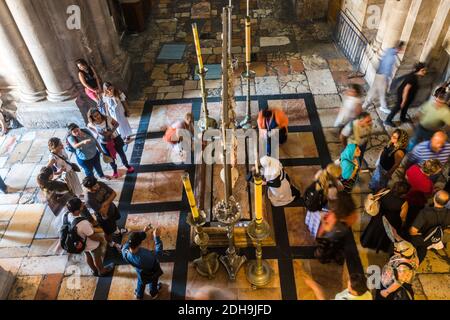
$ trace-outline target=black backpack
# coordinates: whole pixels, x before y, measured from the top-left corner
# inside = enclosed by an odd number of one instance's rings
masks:
[[[322,210],[323,207],[325,203],[324,202],[324,193],[322,188],[321,187],[318,191],[316,187],[317,183],[318,182],[315,182],[309,186],[305,191],[304,196],[304,200],[305,206],[308,210],[309,211],[314,212]]]
[[[61,246],[66,252],[74,254],[78,254],[84,251],[86,244],[87,239],[84,239],[78,235],[77,230],[77,224],[84,220],[88,220],[83,217],[77,217],[69,224],[68,217],[68,213],[65,213],[63,220],[63,224],[60,230],[60,242]]]

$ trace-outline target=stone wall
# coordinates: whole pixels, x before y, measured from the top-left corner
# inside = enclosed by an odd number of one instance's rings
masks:
[[[301,23],[309,22],[315,20],[323,20],[327,19],[328,13],[328,8],[330,0],[293,0],[294,9],[296,13],[298,21]]]

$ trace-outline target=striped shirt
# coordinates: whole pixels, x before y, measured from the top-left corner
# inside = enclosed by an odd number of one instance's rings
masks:
[[[408,156],[408,163],[412,165],[417,164],[421,165],[427,160],[438,159],[444,166],[448,162],[450,155],[450,143],[446,142],[443,148],[437,153],[431,150],[431,141],[426,141],[417,145]]]

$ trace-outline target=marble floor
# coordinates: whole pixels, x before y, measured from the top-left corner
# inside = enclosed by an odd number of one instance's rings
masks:
[[[218,18],[222,1],[203,2],[200,6],[191,0],[162,0],[153,2],[153,12],[146,32],[123,40],[132,62],[133,78],[129,94],[131,110],[130,123],[137,136],[128,146],[127,154],[136,170],[136,174],[128,174],[121,168],[121,178],[109,183],[118,195],[116,200],[122,214],[121,224],[132,230],[139,230],[150,223],[161,226],[165,252],[161,258],[164,274],[161,280],[164,286],[161,299],[192,299],[208,287],[218,288],[230,299],[316,300],[329,299],[345,288],[349,272],[365,271],[369,265],[383,265],[388,257],[363,248],[358,241],[370,217],[362,213],[354,229],[354,242],[348,247],[346,265],[321,265],[313,256],[315,241],[305,226],[305,210],[298,202],[286,208],[273,208],[272,212],[275,246],[264,247],[264,255],[273,270],[273,278],[266,287],[254,291],[246,280],[244,267],[238,272],[236,282],[229,281],[225,269],[221,265],[214,281],[199,276],[192,263],[199,253],[190,243],[191,230],[186,221],[189,209],[180,178],[185,170],[194,176],[196,166],[173,163],[174,156],[162,139],[164,129],[187,112],[192,112],[197,120],[200,116],[200,93],[198,81],[194,80],[195,55],[189,23],[195,18],[199,24],[205,63],[220,64],[220,42],[216,39],[221,27]],[[352,67],[333,44],[328,26],[322,22],[302,27],[286,24],[270,17],[271,9],[256,7],[256,1],[252,1],[254,31],[252,68],[257,76],[251,87],[253,98],[252,115],[265,106],[284,108],[290,120],[288,143],[280,149],[280,157],[294,183],[303,193],[316,171],[338,157],[341,150],[336,129],[332,128],[346,85],[354,82],[366,85],[361,78],[348,79]],[[64,138],[65,130],[41,130],[27,131],[19,128],[0,138],[0,174],[16,192],[0,196],[0,267],[16,276],[8,300],[121,300],[132,299],[137,277],[132,268],[124,263],[114,251],[105,249],[105,261],[117,263],[113,275],[105,278],[93,277],[82,256],[66,254],[57,249],[58,233],[54,226],[55,218],[36,185],[36,176],[48,159],[47,140],[54,136]],[[450,265],[448,261],[450,250],[448,245],[445,251],[437,253],[430,251],[419,271],[414,284],[416,299],[449,299]],[[371,108],[377,129],[365,157],[372,168],[381,147],[390,132],[382,124],[383,114]],[[235,10],[233,41],[235,56],[242,62],[242,22],[245,0]],[[210,115],[218,120],[220,114],[218,100],[221,90],[221,81],[207,80]],[[366,173],[352,195],[360,207],[367,194],[367,182],[370,176]],[[244,67],[240,64],[235,74],[235,94],[240,97],[248,90],[239,76]],[[181,57],[165,52],[160,56],[164,44],[186,44]],[[244,118],[245,104],[241,101],[237,103],[237,118]],[[254,260],[254,247],[241,248],[241,253]],[[155,245],[149,238],[144,245],[151,249]],[[216,248],[220,255],[225,248]],[[104,164],[107,173],[112,170]]]

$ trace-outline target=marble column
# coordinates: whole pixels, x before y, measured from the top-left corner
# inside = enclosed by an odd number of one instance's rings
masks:
[[[412,0],[403,0],[399,1],[395,0],[387,0],[386,4],[387,4],[389,12],[389,16],[384,27],[382,39],[382,43],[381,48],[384,50],[389,48],[394,47],[401,38],[403,31],[408,15],[411,6]]]
[[[47,89],[47,99],[52,102],[59,102],[66,101],[75,97],[74,83],[67,68],[65,58],[55,34],[47,16],[48,14],[44,8],[43,1],[23,0],[6,0],[9,9],[24,40]]]
[[[90,27],[95,31],[96,37],[96,43],[99,48],[105,70],[104,77],[103,75],[104,80],[113,82],[123,90],[127,89],[130,78],[130,63],[129,58],[125,51],[120,46],[120,40],[109,12],[107,1],[103,0],[91,0],[87,3],[90,13]]]
[[[4,0],[0,0],[0,41],[2,48],[1,56],[16,82],[20,95],[21,102],[35,102],[44,100],[46,96],[45,87],[40,75],[18,29]]]

